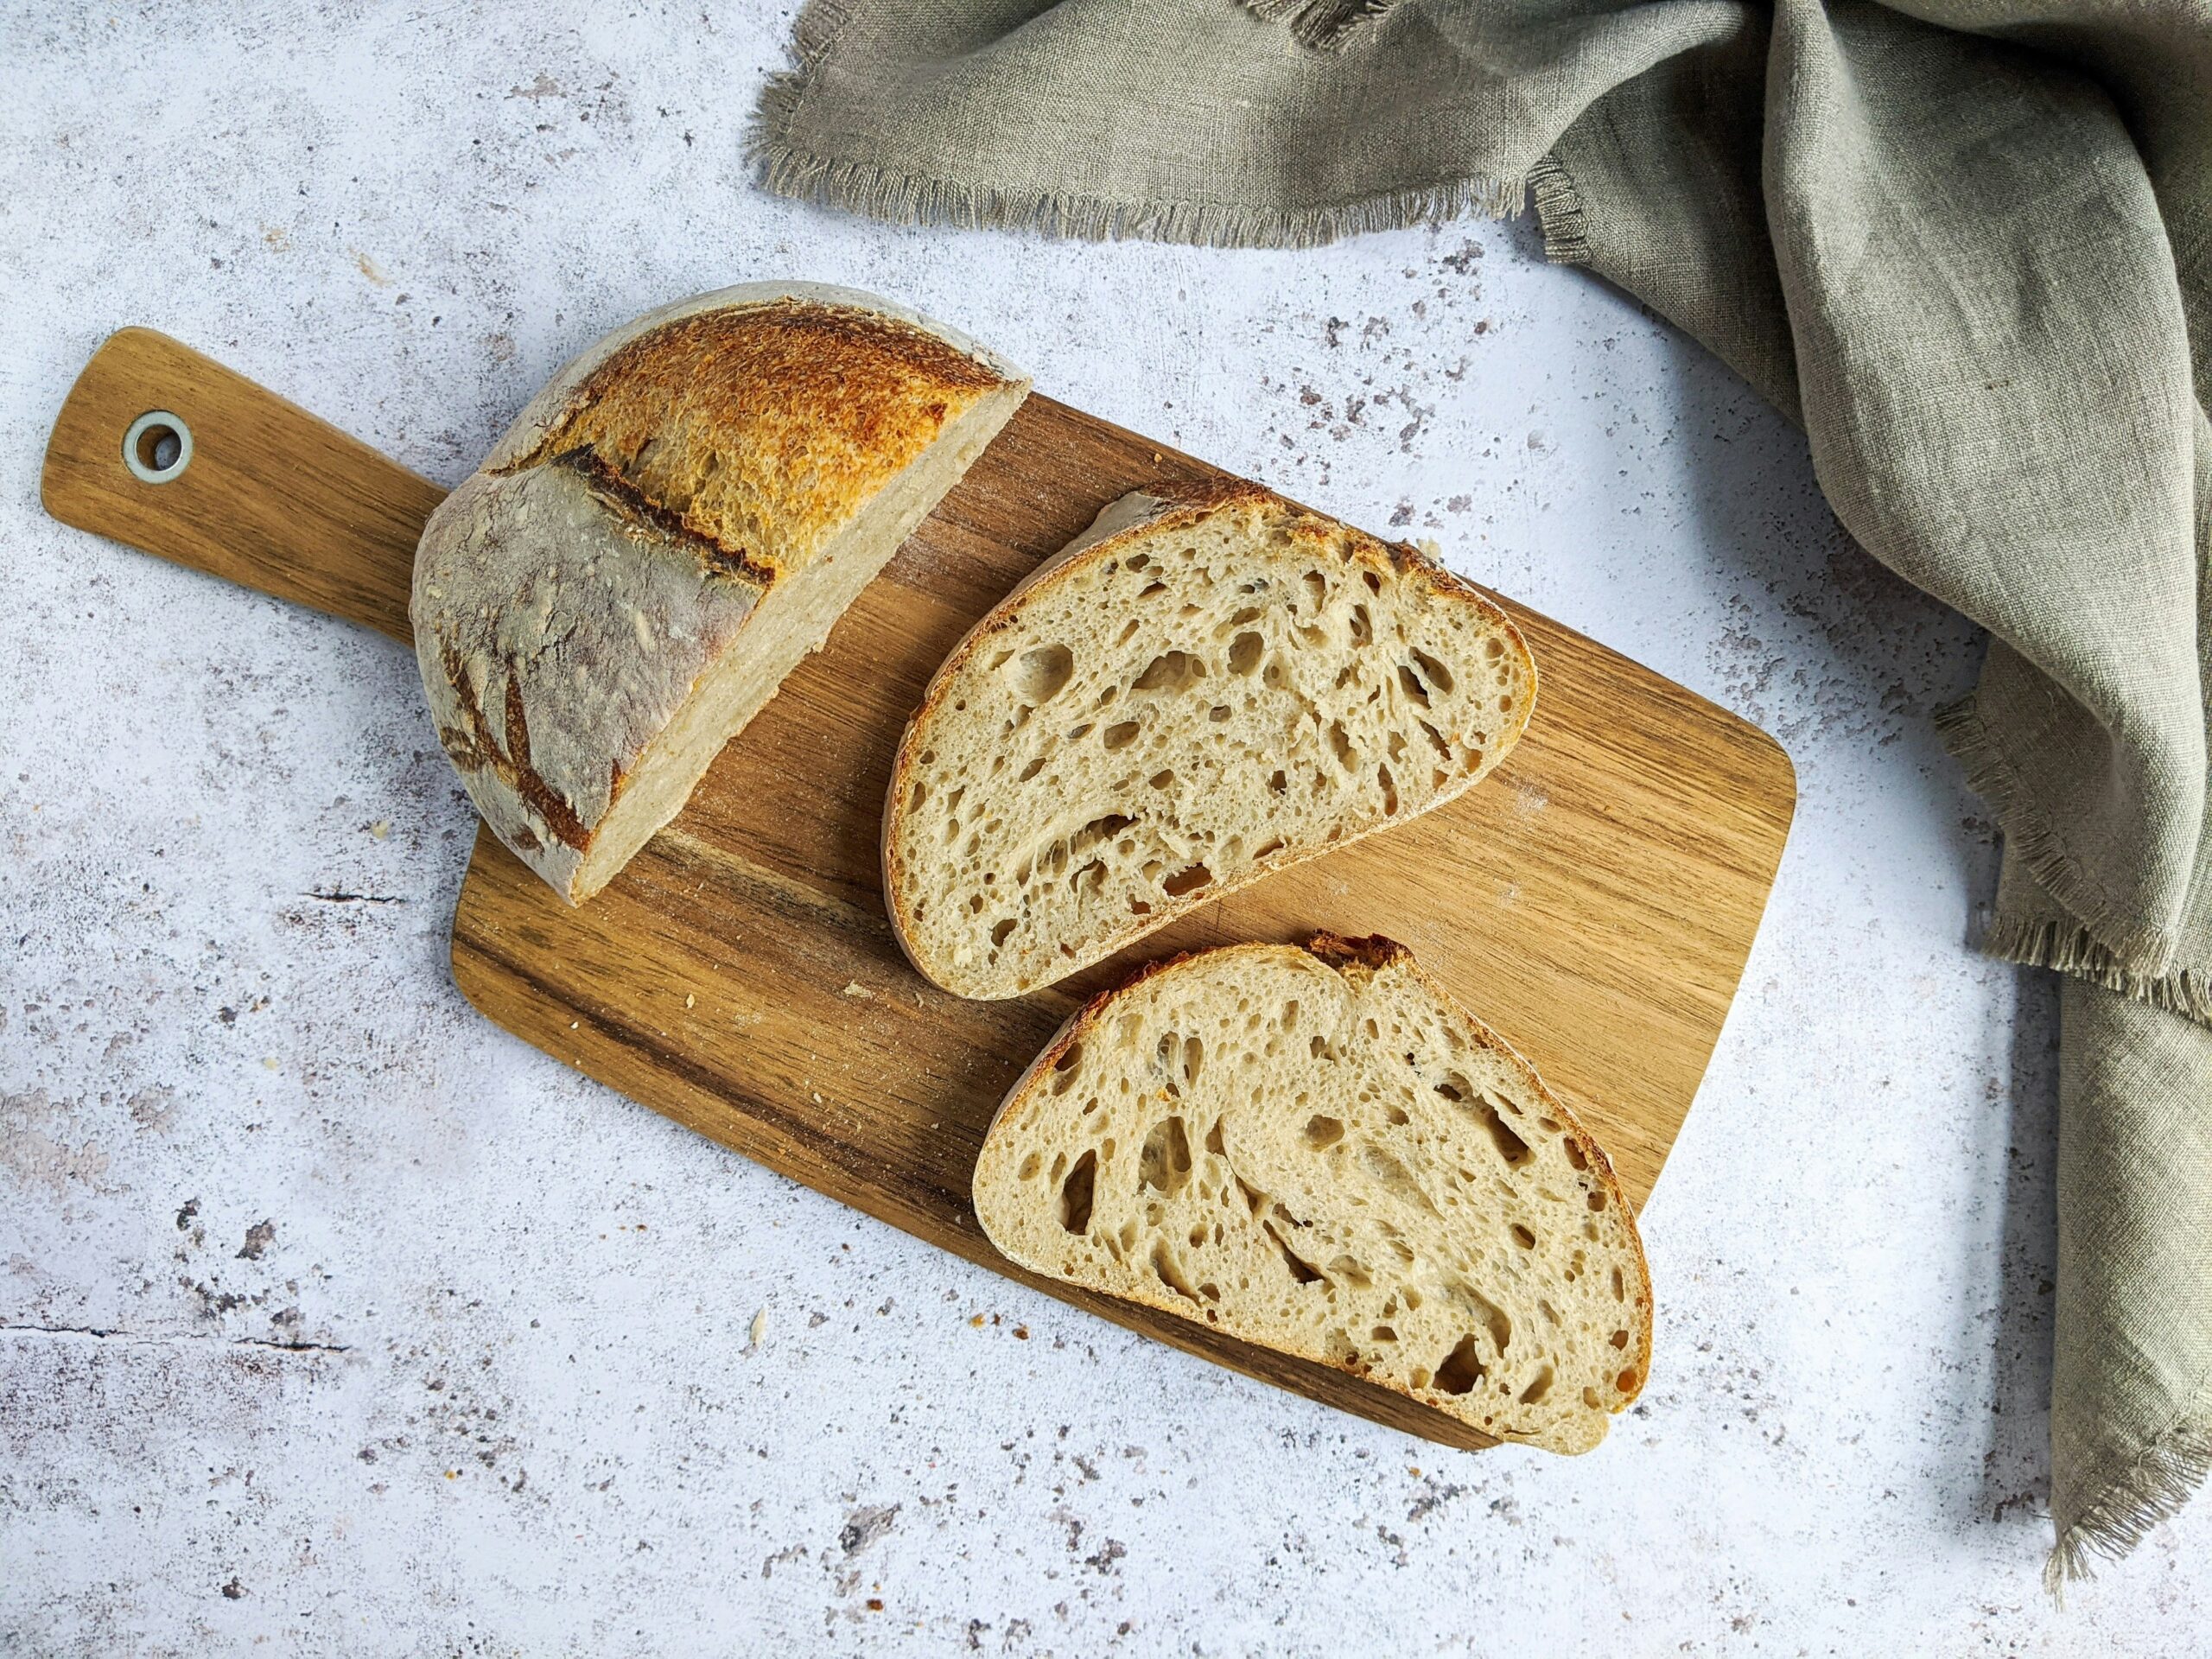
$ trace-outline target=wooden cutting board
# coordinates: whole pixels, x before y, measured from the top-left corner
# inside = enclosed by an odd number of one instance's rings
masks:
[[[1795,804],[1794,772],[1779,746],[1751,725],[1603,646],[1503,599],[1539,660],[1541,691],[1526,737],[1490,780],[1427,817],[1226,898],[1054,990],[1004,1004],[962,1001],[923,982],[900,956],[881,905],[877,850],[880,807],[895,741],[935,665],[981,613],[1126,490],[1217,469],[1037,395],[708,775],[684,813],[588,907],[566,908],[486,833],[480,835],[454,923],[453,970],[462,994],[494,1021],[590,1076],[781,1173],[957,1254],[1177,1346],[1406,1431],[1461,1446],[1488,1443],[1450,1418],[1343,1373],[1243,1344],[1202,1327],[1036,1279],[1000,1257],[976,1226],[968,1199],[971,1166],[998,1099],[1078,1001],[1155,956],[1229,940],[1297,940],[1316,928],[1391,934],[1528,1056],[1598,1135],[1639,1206],[1659,1172],[1714,1046],[1770,887]],[[406,639],[410,569],[420,526],[443,493],[358,442],[163,335],[130,328],[108,340],[70,391],[48,448],[41,497],[56,518]],[[189,429],[191,458],[174,479],[149,484],[125,466],[124,435],[150,410]],[[157,420],[137,444],[143,463],[163,461]]]

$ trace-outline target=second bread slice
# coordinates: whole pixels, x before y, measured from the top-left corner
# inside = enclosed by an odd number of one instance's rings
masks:
[[[1055,982],[1224,892],[1440,805],[1492,770],[1526,727],[1535,693],[1536,669],[1521,635],[1496,603],[1409,546],[1387,544],[1247,483],[1227,481],[1126,496],[987,616],[940,668],[902,742],[891,779],[883,836],[887,901],[899,939],[918,967],[941,987],[973,998],[1007,998]]]

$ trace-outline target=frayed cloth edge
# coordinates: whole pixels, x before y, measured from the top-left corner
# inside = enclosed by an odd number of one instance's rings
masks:
[[[2065,1586],[2093,1577],[2095,1560],[2116,1561],[2130,1554],[2150,1533],[2183,1509],[2212,1471],[2212,1384],[2209,1383],[2170,1427],[2147,1446],[2127,1469],[2108,1483],[2101,1495],[2059,1532],[2045,1567],[2044,1585],[2055,1601],[2063,1605]]]
[[[803,71],[767,87],[749,155],[760,168],[761,183],[773,194],[844,209],[894,224],[946,226],[963,229],[1033,230],[1049,235],[1089,240],[1135,238],[1226,248],[1301,248],[1323,245],[1352,235],[1441,222],[1472,214],[1503,219],[1519,212],[1525,193],[1519,181],[1475,179],[1405,189],[1351,202],[1311,208],[1276,209],[1216,202],[1129,202],[1058,192],[1013,190],[903,173],[873,163],[819,156],[791,145],[778,136],[804,79]]]
[[[1131,201],[1054,191],[1010,189],[907,172],[870,162],[821,156],[791,141],[791,128],[824,57],[851,18],[848,0],[810,0],[794,23],[795,67],[770,74],[760,93],[744,147],[765,188],[776,194],[843,209],[894,224],[1029,231],[1090,241],[1134,238],[1229,248],[1302,248],[1330,243],[1351,235],[1432,224],[1471,215],[1502,219],[1521,212],[1527,188],[1520,179],[1479,177],[1412,187],[1347,201],[1291,208],[1257,207],[1226,202]],[[1379,12],[1354,21],[1371,22]]]
[[[2190,976],[2171,972],[2176,942],[2165,930],[2130,921],[2093,882],[2047,823],[2031,811],[2026,792],[2008,759],[1981,717],[1974,698],[1969,698],[1936,710],[1933,721],[1947,749],[1964,768],[1969,787],[1990,804],[2007,841],[2007,855],[2021,857],[2045,893],[2076,922],[2083,945],[2074,951],[2085,977],[2108,971],[2117,990],[2138,984],[2146,988],[2127,992],[2155,1001],[2154,986]],[[2066,930],[2058,929],[2050,942],[2055,951],[2062,946]],[[2101,951],[2103,969],[2092,969],[2091,957]],[[2191,1012],[2188,1006],[2176,1004],[2177,1012]]]

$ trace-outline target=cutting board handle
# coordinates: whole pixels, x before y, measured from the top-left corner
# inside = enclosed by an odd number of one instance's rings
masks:
[[[58,416],[44,456],[41,500],[52,517],[169,560],[408,639],[411,562],[423,524],[445,492],[323,421],[162,334],[133,327],[111,335],[80,373]]]

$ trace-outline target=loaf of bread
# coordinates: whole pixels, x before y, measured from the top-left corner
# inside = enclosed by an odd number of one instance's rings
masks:
[[[655,312],[601,340],[562,370],[424,528],[414,571],[411,611],[419,663],[441,739],[483,817],[500,839],[571,904],[594,894],[682,807],[701,775],[986,446],[1027,392],[1024,376],[970,339],[885,301],[848,289],[773,283],[726,289]]]
[[[1250,1342],[1341,1368],[1424,1402],[1489,1435],[1567,1453],[1590,1450],[1639,1391],[1649,1367],[1653,1313],[1649,1275],[1637,1227],[1604,1153],[1528,1064],[1389,941],[1319,936],[1306,948],[1246,944],[1159,963],[1086,1006],[1065,1027],[1005,1098],[986,1138],[972,1180],[975,1211],[995,1246],[1029,1270],[1192,1319]]]
[[[1465,791],[1498,764],[1527,725],[1536,691],[1535,665],[1522,637],[1496,602],[1409,546],[1386,544],[1247,483],[1227,481],[1125,496],[985,617],[938,671],[904,736],[890,781],[883,838],[887,902],[899,940],[918,969],[938,985],[970,998],[1004,998],[1053,982],[1214,897],[1432,808]]]

